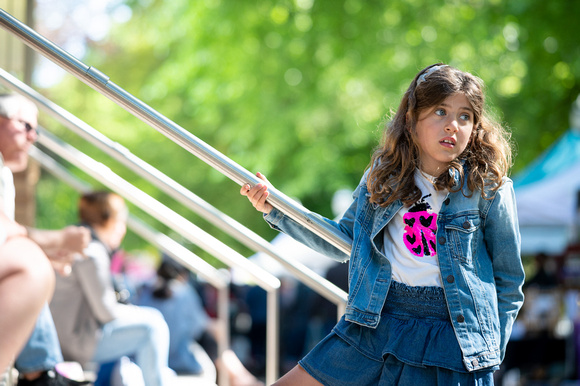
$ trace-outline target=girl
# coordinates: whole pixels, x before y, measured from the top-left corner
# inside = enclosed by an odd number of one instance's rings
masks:
[[[498,369],[503,358],[514,320],[523,302],[524,271],[520,258],[520,240],[512,182],[506,175],[512,159],[506,131],[487,116],[481,81],[472,75],[443,64],[436,64],[420,70],[405,93],[394,117],[387,125],[382,144],[373,154],[369,167],[353,195],[354,202],[339,222],[327,221],[353,240],[349,263],[349,293],[346,312],[330,334],[276,384],[282,385],[493,385],[493,371]],[[241,190],[272,227],[284,232],[315,249],[341,261],[349,259],[340,251],[287,217],[268,203],[267,179],[258,173],[264,184],[244,185]]]

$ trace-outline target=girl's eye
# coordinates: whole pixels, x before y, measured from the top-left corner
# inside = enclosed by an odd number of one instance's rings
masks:
[[[471,121],[471,116],[469,114],[465,113],[466,114],[461,114],[460,117],[462,120],[467,121]]]
[[[445,110],[441,108],[439,108],[434,111],[436,115],[440,116],[444,116],[445,114]]]

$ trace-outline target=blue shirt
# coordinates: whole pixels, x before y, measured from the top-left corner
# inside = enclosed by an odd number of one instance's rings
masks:
[[[173,280],[170,285],[173,295],[166,299],[155,298],[152,294],[153,290],[152,286],[145,286],[139,294],[138,305],[157,308],[163,315],[170,331],[169,354],[168,361],[169,367],[178,373],[200,374],[204,370],[190,348],[191,343],[202,335],[208,326],[210,318],[203,307],[201,299],[195,289],[189,283]]]
[[[480,192],[470,192],[465,183],[458,191],[451,191],[445,199],[437,220],[437,255],[443,287],[454,331],[462,351],[464,364],[468,372],[498,365],[503,358],[513,324],[524,299],[522,288],[524,281],[524,272],[520,254],[520,238],[513,186],[510,178],[504,178],[504,182],[491,199],[482,199]],[[323,219],[353,240],[350,257],[274,208],[265,218],[273,228],[284,232],[314,249],[339,261],[349,261],[349,293],[345,315],[345,320],[367,327],[376,328],[392,280],[390,262],[383,253],[383,232],[387,224],[404,205],[398,200],[384,208],[370,201],[366,184],[367,172],[353,194],[354,201],[339,222]],[[459,172],[454,172],[455,188],[460,186]]]

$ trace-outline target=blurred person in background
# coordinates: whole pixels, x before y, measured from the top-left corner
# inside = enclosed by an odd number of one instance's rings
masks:
[[[79,218],[82,224],[90,229],[92,240],[84,252],[86,259],[76,261],[72,266],[71,274],[66,277],[57,277],[54,295],[50,305],[55,317],[55,322],[65,359],[77,361],[85,366],[89,363],[104,364],[130,357],[141,370],[145,386],[158,386],[169,385],[175,374],[168,368],[169,333],[167,325],[160,312],[152,308],[123,304],[118,301],[114,287],[110,266],[111,256],[120,246],[125,235],[128,216],[128,209],[122,197],[112,192],[98,191],[83,194],[79,203]]]
[[[170,336],[169,366],[178,373],[185,374],[202,374],[209,371],[203,365],[203,354],[207,354],[217,369],[224,369],[228,375],[230,386],[258,386],[263,384],[247,370],[234,352],[230,349],[226,350],[219,356],[217,338],[219,332],[214,322],[209,316],[204,308],[200,297],[191,280],[191,275],[188,269],[176,262],[166,258],[161,263],[157,271],[157,276],[154,283],[144,285],[139,291],[137,298],[138,304],[156,308],[162,313],[169,326]],[[205,352],[201,352],[195,348],[197,343]],[[215,382],[215,369],[214,369],[212,382]]]
[[[18,386],[37,385],[80,385],[86,382],[77,382],[58,372],[56,367],[62,364],[63,360],[52,318],[47,302],[52,295],[54,276],[50,264],[61,274],[65,274],[69,271],[72,260],[81,254],[89,240],[89,232],[85,228],[73,226],[58,230],[42,230],[23,227],[14,221],[16,195],[12,173],[24,171],[28,164],[28,151],[37,138],[36,132],[38,111],[35,105],[24,97],[14,94],[1,94],[0,100],[0,220],[2,224],[0,238],[1,247],[0,254],[0,287],[0,300],[3,312],[12,317],[3,319],[0,323],[0,346],[2,350],[1,370],[7,366],[5,356],[10,354],[9,362],[17,352],[14,365],[19,372]],[[28,340],[20,351],[14,349],[22,346],[22,337]],[[4,288],[11,288],[10,292]]]

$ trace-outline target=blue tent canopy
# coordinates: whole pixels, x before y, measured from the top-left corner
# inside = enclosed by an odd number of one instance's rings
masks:
[[[554,176],[561,172],[569,169],[580,161],[580,131],[572,129],[570,129],[557,141],[540,156],[521,172],[513,178],[514,184],[514,188],[518,188],[542,180],[547,177]]]
[[[525,169],[513,178],[518,210],[518,216],[522,238],[522,253],[527,254],[533,254],[543,252],[550,254],[559,254],[566,248],[571,241],[578,237],[577,233],[580,227],[578,207],[580,196],[580,130],[570,129],[557,141]]]

